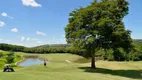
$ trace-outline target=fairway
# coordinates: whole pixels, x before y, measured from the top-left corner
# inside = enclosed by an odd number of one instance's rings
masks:
[[[46,67],[45,67],[42,65],[38,65],[29,67],[25,67],[19,68],[15,70],[17,72],[11,73],[6,73],[0,72],[0,80],[109,80],[141,80],[142,78],[142,71],[141,73],[142,67],[142,62],[114,62],[102,61],[98,61],[96,62],[97,68],[96,70],[93,70],[88,67],[90,67],[90,63],[68,63],[64,61],[68,59],[71,60],[75,59],[80,56],[69,54],[50,54],[48,55],[39,55],[43,57],[44,56],[47,58],[50,57],[49,60],[51,59],[52,61],[46,65],[48,66]],[[57,56],[59,57],[57,60]],[[70,57],[65,57],[68,56]]]

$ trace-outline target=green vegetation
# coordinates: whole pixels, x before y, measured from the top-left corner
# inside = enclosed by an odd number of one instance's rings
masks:
[[[67,53],[76,54],[82,56],[83,56],[85,55],[81,53],[85,53],[78,48],[71,47],[68,45],[49,45],[51,46],[47,45],[42,45],[44,46],[40,46],[31,48],[26,48],[25,46],[25,48],[22,52],[25,52],[35,54],[52,54],[50,53],[56,54],[56,53],[60,54],[59,51],[61,51],[65,54]],[[142,40],[136,41],[138,40],[134,40],[133,43],[135,51],[131,51],[129,54],[125,55],[127,53],[125,52],[124,51],[120,49],[122,51],[119,51],[120,56],[117,57],[121,60],[119,61],[138,61],[142,60]],[[106,50],[100,49],[102,50],[97,51],[95,56],[100,59],[103,60],[115,61],[114,55],[113,54],[113,50],[107,50],[107,54],[105,51]],[[2,52],[8,54],[8,52],[0,51],[1,52]],[[10,50],[13,51],[16,53],[17,53],[19,52],[15,52],[14,50]],[[10,45],[14,47],[16,45]],[[31,51],[26,51],[27,49]],[[0,56],[2,56],[2,55],[0,52]],[[8,46],[4,46],[2,47],[6,47]],[[38,52],[38,53],[35,52],[39,51]],[[20,53],[20,55],[21,54],[23,53]],[[17,56],[19,56],[18,54]]]
[[[66,53],[67,54],[60,54],[56,53],[58,54],[54,54],[44,55],[40,55],[41,58],[47,58],[49,61],[54,62],[65,62],[65,60],[67,60],[71,61],[79,58],[80,56],[75,55]]]
[[[15,57],[13,52],[9,52],[5,58],[6,59],[6,63],[10,64],[14,62],[14,59]]]
[[[13,45],[2,43],[0,45],[0,50],[9,51],[19,52],[24,50],[26,48],[22,46]]]
[[[131,36],[131,30],[126,30],[124,25],[123,18],[128,14],[129,6],[128,8],[129,3],[125,0],[103,0],[99,1],[95,0],[88,6],[83,8],[83,7],[76,9],[70,13],[69,22],[65,29],[65,33],[68,44],[50,45],[44,45],[30,48],[22,46],[13,45],[2,43],[0,45],[0,50],[5,50],[0,52],[0,70],[2,70],[5,64],[11,64],[14,68],[16,72],[12,73],[4,73],[0,72],[0,80],[56,80],[142,80],[142,74],[142,40],[132,40],[130,34]],[[48,63],[46,68],[43,64],[29,67],[21,67],[19,68],[14,64],[22,59],[27,60],[24,58],[37,58],[48,59],[49,63]],[[91,68],[89,67],[91,63]]]
[[[27,79],[30,80],[39,80],[43,79],[54,80],[109,80],[138,80],[142,79],[141,73],[142,67],[140,66],[142,66],[141,62],[114,62],[102,61],[98,61],[96,62],[97,66],[97,68],[98,69],[94,70],[90,68],[89,67],[90,63],[78,64],[80,63],[70,63],[60,62],[60,58],[59,61],[55,60],[53,60],[54,62],[49,63],[46,68],[41,65],[34,66],[30,67],[26,67],[18,69],[16,69],[16,72],[12,73],[4,73],[0,72],[1,77],[0,80],[20,80],[18,79],[23,80]],[[57,57],[59,55],[61,54],[57,54]],[[50,53],[49,55],[46,56],[50,56]],[[55,55],[56,57],[56,54],[54,54]],[[56,59],[55,57],[54,59]],[[63,59],[62,61],[64,61]],[[64,59],[64,56],[63,57]]]
[[[90,5],[84,8],[76,9],[70,13],[69,23],[65,29],[67,42],[73,46],[73,47],[77,47],[83,50],[84,50],[84,57],[89,58],[87,57],[91,57],[91,66],[92,68],[96,68],[95,61],[95,56],[96,52],[102,49],[104,49],[107,54],[107,50],[113,49],[111,50],[113,50],[112,56],[113,54],[114,60],[118,61],[125,60],[125,55],[126,55],[133,49],[132,40],[130,36],[131,32],[132,31],[126,30],[124,24],[122,20],[128,13],[128,2],[125,0],[103,0],[99,2],[96,0],[95,0]],[[125,52],[127,54],[120,54],[121,52]],[[120,56],[122,57],[119,57]]]
[[[17,55],[21,55],[26,58],[34,58],[32,57],[38,58],[36,57],[44,59],[47,58],[49,61],[54,62],[65,62],[65,60],[71,60],[69,61],[75,60],[81,57],[81,56],[71,54],[67,53],[66,54],[62,53],[63,54],[59,53],[55,53],[57,54],[52,53],[48,54],[33,54],[27,53],[18,52],[14,53]]]
[[[15,63],[23,59],[20,55],[13,54],[15,53],[13,52],[0,51],[0,54],[4,56],[1,56],[0,59],[0,68],[3,68],[5,64],[11,64],[12,67],[16,67]]]
[[[109,80],[123,80],[138,80],[142,79],[141,73],[142,67],[141,61],[139,62],[118,62],[98,61],[96,62],[97,66],[96,70],[89,68],[90,63],[87,63],[90,61],[87,59],[81,57],[81,56],[65,53],[67,54],[56,53],[55,55],[54,53],[50,54],[30,54],[19,52],[15,52],[14,55],[17,56],[26,56],[28,57],[37,56],[41,58],[46,58],[51,62],[49,63],[48,63],[46,68],[42,65],[43,64],[39,65],[28,67],[14,68],[16,72],[12,73],[6,73],[0,72],[1,77],[0,80],[20,80],[18,79],[23,80],[27,79],[34,80],[48,79],[55,80]],[[66,60],[71,61],[71,63],[66,62]],[[10,53],[8,52],[7,52],[3,54]],[[2,63],[1,61],[0,64]],[[37,75],[39,76],[36,76]]]

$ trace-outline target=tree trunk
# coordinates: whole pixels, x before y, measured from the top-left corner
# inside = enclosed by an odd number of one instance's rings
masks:
[[[105,53],[104,58],[104,60],[107,60],[107,55],[106,57],[107,53],[107,49],[104,49]]]
[[[96,68],[95,61],[95,55],[94,57],[95,54],[92,55],[91,67],[91,68],[95,69]]]

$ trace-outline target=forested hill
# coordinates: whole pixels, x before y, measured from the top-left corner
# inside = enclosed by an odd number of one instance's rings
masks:
[[[33,47],[27,47],[14,45],[10,44],[0,43],[0,50],[8,51],[19,52],[34,53],[79,53],[80,50],[78,49],[72,49],[71,50],[70,45],[66,44],[52,44],[48,45],[50,44],[44,45]]]
[[[48,45],[50,44],[38,46],[29,48],[27,47],[14,45],[10,44],[0,43],[0,50],[9,51],[19,52],[34,53],[80,53],[80,50],[75,48],[70,48],[70,45],[68,44],[52,44]],[[134,43],[136,43],[136,45],[142,46],[142,39],[134,39]]]
[[[0,43],[0,50],[8,51],[12,51],[21,52],[27,47],[15,45],[3,43]]]
[[[45,48],[48,47],[46,48],[51,47],[70,47],[70,45],[68,44],[45,44],[47,45],[42,45],[34,47],[32,48]]]
[[[134,43],[139,46],[142,46],[142,39],[134,39]]]
[[[3,50],[8,50],[12,49],[20,51],[25,48],[27,48],[27,47],[15,45],[3,43],[0,43],[0,49]],[[43,45],[32,47],[30,48],[42,48],[55,47],[70,47],[70,45],[68,44],[45,44],[47,45]],[[142,43],[142,39],[134,39],[134,42],[138,43]]]
[[[75,48],[69,46],[71,45],[67,44],[56,44],[48,45],[50,44],[38,46],[29,48],[29,47],[20,46],[8,44],[2,43],[0,43],[0,50],[8,51],[19,52],[31,53],[36,54],[34,53],[39,54],[45,54],[56,53],[54,54],[59,53],[69,53],[76,54],[82,56],[84,56],[83,52],[84,54],[83,50],[82,50]],[[133,56],[133,61],[134,60],[142,60],[142,39],[135,39],[134,42],[135,48],[137,51],[135,55],[131,54],[127,56],[126,56],[123,56],[125,52],[121,51],[120,52],[119,54],[121,54],[117,57],[119,57],[123,60],[127,60],[127,57],[129,58],[129,57]],[[103,54],[105,53],[101,50],[96,53],[96,54],[100,56],[105,56],[102,58],[109,60],[114,60],[114,59],[113,57],[109,57],[111,56],[109,55],[114,56],[110,54],[106,55]],[[132,60],[132,58],[129,59],[131,60]],[[111,54],[111,51],[110,52]]]
[[[46,45],[42,45],[34,47],[32,48],[42,48],[55,47],[70,47],[70,45],[68,44],[49,44],[51,45],[47,44]],[[134,39],[134,42],[137,43],[142,43],[142,39]]]
[[[142,39],[134,39],[134,42],[142,42]]]

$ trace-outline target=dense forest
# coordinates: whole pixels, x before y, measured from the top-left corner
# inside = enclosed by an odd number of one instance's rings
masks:
[[[0,45],[0,50],[8,51],[19,52],[31,53],[35,54],[33,53],[43,54],[58,53],[70,53],[79,55],[84,56],[84,51],[73,47],[67,44],[61,44],[47,45],[43,45],[29,48],[27,47],[14,45],[2,43]],[[105,52],[102,48],[101,50],[97,52],[96,56],[100,56],[102,59],[102,56],[104,60],[109,60],[111,61],[116,60],[115,58],[117,58],[117,60],[118,61],[123,61],[127,60],[127,61],[131,60],[136,61],[142,60],[142,40],[137,40],[137,39],[133,41],[133,43],[134,49],[128,54],[127,54],[120,48],[118,52],[117,51],[116,56],[118,57],[113,57],[115,56],[111,54],[113,54],[113,50],[107,50],[107,53],[105,53]]]

